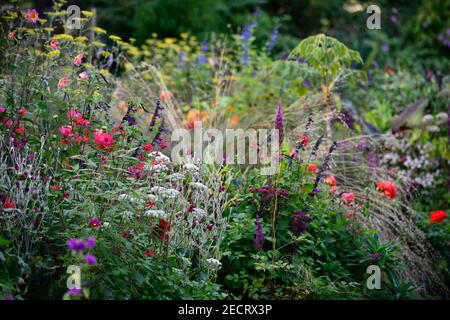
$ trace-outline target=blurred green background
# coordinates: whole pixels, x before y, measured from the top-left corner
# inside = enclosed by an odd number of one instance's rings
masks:
[[[433,54],[448,54],[450,50],[450,1],[445,0],[399,1],[377,1],[337,0],[330,1],[316,0],[131,0],[127,1],[107,0],[78,1],[72,0],[69,4],[77,4],[83,9],[97,8],[98,18],[98,25],[126,39],[134,37],[139,45],[154,33],[161,37],[176,37],[184,31],[203,39],[212,33],[224,33],[240,30],[253,15],[259,15],[257,32],[261,38],[269,37],[274,28],[278,26],[280,30],[276,47],[278,51],[293,47],[299,39],[311,34],[323,32],[338,38],[343,41],[350,41],[364,52],[364,40],[368,37],[393,37],[399,40],[397,46],[413,45],[433,50]],[[364,11],[369,4],[377,4],[381,8],[382,30],[367,30],[365,21],[369,15]],[[51,6],[52,1],[35,0],[34,6],[42,10]]]

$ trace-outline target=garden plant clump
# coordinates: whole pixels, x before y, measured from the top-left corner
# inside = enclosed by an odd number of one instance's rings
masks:
[[[97,10],[80,10],[79,28],[71,28],[65,23],[70,16],[63,1],[55,1],[52,8],[28,8],[15,4],[0,9],[0,299],[150,299],[448,299],[450,265],[448,208],[449,164],[448,123],[450,79],[444,72],[450,67],[448,56],[441,57],[439,49],[448,53],[449,29],[441,30],[439,17],[423,17],[420,7],[414,20],[422,29],[398,26],[399,13],[395,7],[390,10],[389,29],[366,35],[364,44],[330,29],[297,39],[282,35],[283,20],[273,20],[259,9],[243,18],[235,29],[199,36],[184,31],[173,37],[160,37],[150,30],[146,41],[112,35],[98,25]],[[180,149],[176,135],[186,132],[189,148]],[[277,134],[269,140],[270,153],[261,142],[265,131]],[[276,170],[267,174],[262,168],[262,160],[271,161]],[[420,40],[413,48],[400,41],[413,36]],[[198,155],[197,148],[214,142],[216,147],[203,149],[208,154]],[[425,25],[436,33],[436,39],[428,39]],[[229,142],[227,132],[244,133]],[[403,59],[414,55],[422,65]],[[199,128],[206,134],[199,141],[196,136]],[[174,159],[176,151],[183,151],[184,157]],[[252,153],[259,162],[250,163]],[[212,154],[216,162],[205,161]],[[430,49],[436,40],[439,48]]]

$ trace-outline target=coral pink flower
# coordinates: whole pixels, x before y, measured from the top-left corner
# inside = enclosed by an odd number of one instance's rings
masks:
[[[7,38],[10,42],[11,41],[14,40],[17,32],[16,30],[9,32]]]
[[[329,185],[334,186],[336,186],[336,180],[333,176],[329,176],[325,178],[324,182]]]
[[[102,149],[109,152],[114,145],[114,140],[112,136],[110,134],[106,133],[105,133],[100,130],[101,131],[97,131],[94,136],[94,139],[97,145]]]
[[[73,62],[75,66],[79,67],[81,64],[84,57],[85,56],[81,53],[79,54],[75,57]]]
[[[9,197],[4,203],[3,207],[6,209],[12,209],[16,208],[16,206],[13,202],[12,204],[12,201]]]
[[[25,18],[27,22],[35,23],[39,21],[39,16],[38,12],[34,9],[28,9],[25,14]]]
[[[23,108],[18,111],[19,115],[26,115],[28,112],[28,110]]]
[[[59,128],[59,133],[65,137],[69,136],[69,135],[73,134],[72,127],[73,126],[68,125],[67,126],[63,126]]]
[[[51,49],[56,50],[59,48],[59,42],[57,40],[53,39],[50,41],[50,45]]]
[[[290,156],[294,159],[298,161],[299,160],[298,153],[297,154],[296,149],[292,148],[294,149],[291,149],[290,154]]]
[[[435,210],[437,211],[432,211],[430,214],[430,222],[433,223],[439,223],[443,221],[447,216],[446,212],[442,210]]]
[[[330,193],[335,193],[337,190],[336,186],[332,186],[330,190],[332,192]]]
[[[67,86],[69,82],[69,78],[66,76],[65,76],[61,78],[58,83],[58,89],[62,89],[66,87]]]
[[[382,181],[378,183],[376,188],[378,191],[382,191],[386,197],[390,198],[388,199],[393,199],[395,198],[397,194],[397,190],[394,184],[391,183],[386,181]]]
[[[89,77],[86,71],[83,71],[85,72],[81,72],[79,75],[79,78],[84,81],[88,81],[89,79]]]
[[[309,164],[307,168],[308,172],[311,172],[316,173],[317,171],[317,166],[314,164]]]
[[[160,94],[160,99],[162,100],[166,100],[170,99],[172,95],[171,92],[167,91],[162,91]]]
[[[355,199],[355,198],[354,194],[350,192],[351,193],[343,193],[341,197],[343,202],[344,202],[345,205],[350,206],[353,202]]]

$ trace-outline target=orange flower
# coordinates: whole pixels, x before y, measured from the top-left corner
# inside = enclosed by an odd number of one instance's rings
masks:
[[[447,216],[446,212],[442,210],[435,210],[437,211],[432,211],[430,214],[430,222],[433,223],[439,223],[443,221]]]
[[[187,120],[188,122],[192,122],[196,121],[200,119],[199,112],[195,109],[190,109],[187,116]]]
[[[233,126],[236,126],[238,124],[239,116],[237,115],[233,115],[232,117],[232,121],[231,121]]]
[[[207,116],[207,113],[205,112],[201,112],[201,114],[198,110],[194,109],[190,109],[187,115],[187,119],[185,123],[184,124],[185,127],[189,129],[193,129],[194,127],[194,123],[197,121],[202,121],[206,120]]]
[[[317,171],[317,166],[314,164],[309,164],[307,168],[308,172],[311,172],[316,173]]]
[[[397,194],[397,190],[394,184],[391,183],[386,181],[382,181],[378,183],[376,188],[378,191],[382,191],[386,197],[390,198],[388,199],[393,199],[395,198]]]

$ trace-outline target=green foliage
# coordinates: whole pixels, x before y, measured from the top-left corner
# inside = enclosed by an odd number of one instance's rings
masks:
[[[344,44],[337,40],[324,34],[320,34],[315,36],[311,36],[301,41],[297,47],[291,51],[290,56],[291,58],[298,57],[305,59],[310,66],[318,73],[323,84],[329,84],[333,82],[339,74],[350,68],[352,63],[354,62],[362,64],[362,59],[359,53],[346,47]]]

